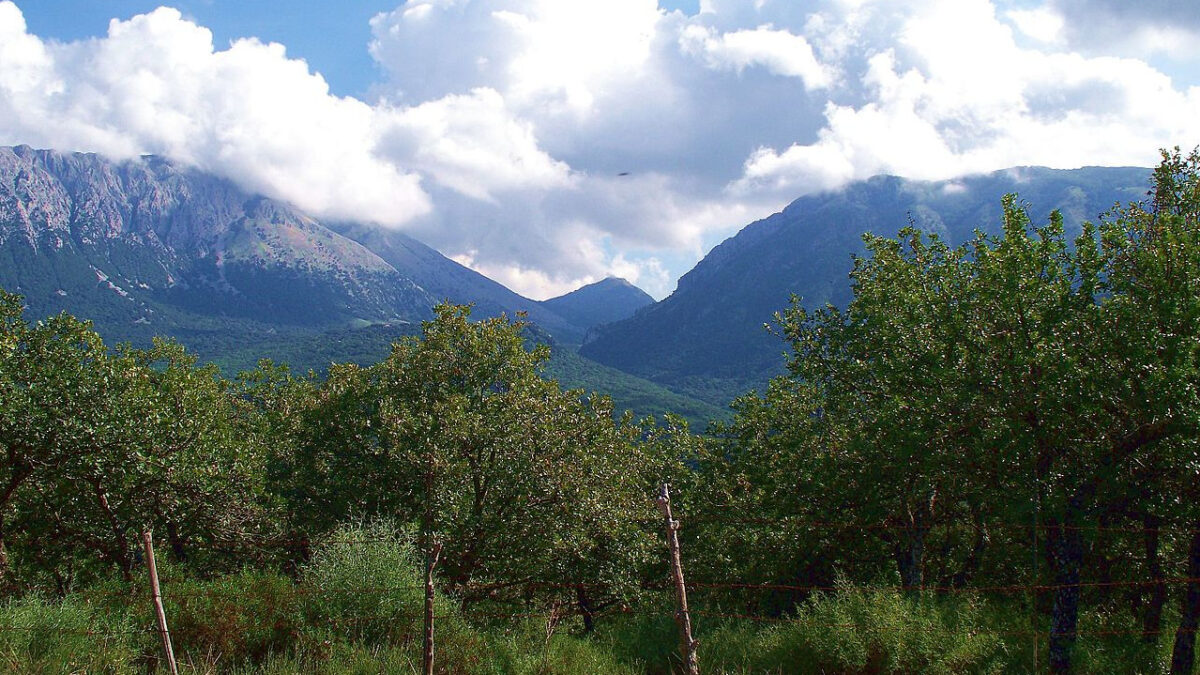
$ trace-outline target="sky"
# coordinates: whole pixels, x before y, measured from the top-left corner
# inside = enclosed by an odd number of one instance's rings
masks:
[[[1022,165],[1061,167],[1155,165],[1159,148],[1200,145],[1200,9],[1193,0],[585,0],[181,0],[172,4],[134,0],[0,0],[0,144],[100,153],[121,160],[154,153],[231,179],[247,190],[286,200],[319,217],[399,228],[461,262],[535,299],[550,297],[611,275],[627,278],[660,299],[716,243],[801,196],[883,173],[937,180]]]

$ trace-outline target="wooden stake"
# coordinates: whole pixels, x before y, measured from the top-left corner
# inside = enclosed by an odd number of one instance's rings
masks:
[[[168,629],[155,562],[151,531],[145,530],[142,534],[146,562],[149,573],[151,588],[151,594],[157,621],[158,629],[162,642],[164,652],[171,675],[178,675],[178,670]]]
[[[676,589],[677,601],[676,620],[679,626],[680,636],[680,649],[685,675],[700,675],[696,651],[699,642],[693,639],[691,623],[682,568],[680,550],[677,533],[680,525],[672,516],[670,505],[669,486],[663,483],[657,502],[665,520],[670,558],[672,578]]]
[[[435,595],[434,590],[433,573],[439,559],[442,548],[442,542],[434,542],[432,550],[428,555],[425,573],[425,609],[424,626],[425,630],[424,641],[423,669],[424,675],[433,675],[434,671],[434,603]]]

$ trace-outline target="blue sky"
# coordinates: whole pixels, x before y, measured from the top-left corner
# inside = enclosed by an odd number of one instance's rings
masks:
[[[127,18],[166,5],[179,9],[183,15],[213,31],[215,46],[223,46],[238,38],[253,36],[265,41],[279,42],[287,46],[290,57],[304,59],[328,81],[333,94],[363,97],[378,77],[378,68],[366,49],[371,36],[369,20],[379,13],[395,9],[397,1],[375,0],[186,0],[172,2],[161,0],[36,0],[19,3],[31,32],[41,36],[66,41],[105,36],[111,18]],[[695,14],[699,9],[699,0],[670,0],[658,3],[665,9]]]
[[[137,0],[0,0],[0,143],[102,153],[121,160],[154,153],[228,177],[252,191],[293,202],[316,215],[402,228],[444,253],[534,298],[554,295],[609,275],[623,276],[660,298],[711,247],[746,224],[778,210],[796,197],[881,173],[938,180],[1014,166],[1153,165],[1159,147],[1200,145],[1200,10],[1174,0],[692,0],[438,0],[348,1],[184,0],[160,3]]]

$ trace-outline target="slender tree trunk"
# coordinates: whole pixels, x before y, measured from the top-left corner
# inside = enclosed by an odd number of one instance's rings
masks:
[[[1161,619],[1168,594],[1159,553],[1160,518],[1150,515],[1144,515],[1142,520],[1144,528],[1143,535],[1144,548],[1147,568],[1153,583],[1149,589],[1150,597],[1143,614],[1143,642],[1152,644],[1157,643],[1161,629]]]
[[[1091,539],[1090,544],[1085,550],[1085,557],[1088,561],[1089,568],[1095,570],[1093,579],[1098,583],[1094,588],[1097,599],[1097,603],[1102,605],[1108,602],[1114,592],[1111,582],[1113,581],[1112,573],[1114,561],[1108,554],[1112,537],[1109,529],[1115,521],[1107,511],[1098,516],[1096,534]]]
[[[7,539],[6,533],[6,525],[2,506],[0,506],[0,591],[8,591],[11,577],[9,556],[6,543]]]
[[[956,588],[965,587],[971,580],[978,569],[981,560],[989,542],[988,532],[980,514],[976,510],[973,514],[975,530],[975,536],[972,548],[962,566],[952,579],[952,585]]]
[[[1200,564],[1200,518],[1193,525],[1193,532],[1189,553],[1188,578],[1181,604],[1181,621],[1175,637],[1170,671],[1171,675],[1191,675],[1194,667],[1195,640],[1197,629],[1200,624]]]
[[[113,510],[102,486],[98,480],[92,480],[91,482],[99,506],[109,523],[115,540],[113,548],[113,553],[125,581],[132,581],[132,559],[129,553],[130,549],[128,539]]]
[[[909,593],[918,591],[924,584],[924,564],[925,540],[931,518],[931,510],[930,503],[923,503],[915,509],[909,510],[901,536],[894,550],[902,587]]]
[[[895,555],[902,586],[906,592],[918,590],[923,586],[923,575],[924,537],[922,532],[910,532],[895,546]]]
[[[585,634],[594,632],[594,614],[592,604],[583,584],[576,585],[576,597],[577,603],[584,625]]]
[[[433,675],[434,671],[435,643],[435,592],[433,576],[442,550],[442,542],[436,542],[427,554],[426,561],[424,590],[425,594],[424,617],[423,666],[423,675]]]
[[[1080,583],[1083,553],[1083,539],[1080,527],[1082,507],[1079,498],[1072,498],[1068,504],[1065,516],[1059,523],[1057,518],[1047,519],[1047,549],[1052,575],[1056,588],[1054,592],[1049,643],[1049,662],[1052,673],[1072,673],[1072,652],[1077,639],[1077,632],[1080,592]]]
[[[166,526],[168,542],[171,548],[173,556],[176,562],[186,562],[188,558],[184,541],[180,535],[177,525],[173,521],[169,521]]]

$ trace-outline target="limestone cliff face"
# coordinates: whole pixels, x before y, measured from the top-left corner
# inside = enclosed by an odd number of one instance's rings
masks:
[[[67,154],[21,146],[0,149],[0,287],[24,294],[33,315],[66,310],[106,322],[155,323],[174,309],[207,316],[247,317],[259,321],[307,325],[335,324],[348,321],[419,320],[428,317],[435,301],[421,286],[368,249],[288,205],[243,192],[231,182],[154,157],[117,163],[93,154]]]

